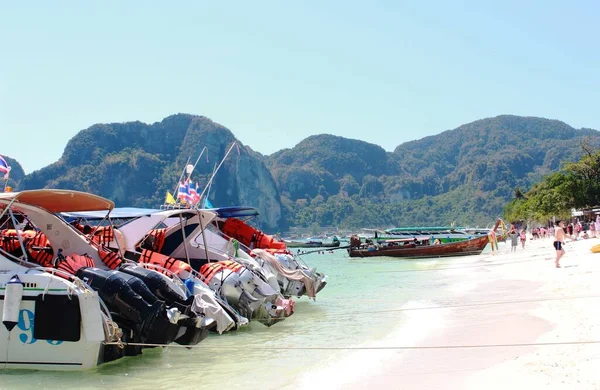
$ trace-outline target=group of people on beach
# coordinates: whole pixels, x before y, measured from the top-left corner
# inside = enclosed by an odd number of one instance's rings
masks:
[[[561,220],[557,221],[554,226],[548,228],[540,227],[531,230],[532,240],[550,237],[554,237],[553,246],[556,252],[555,265],[556,268],[561,268],[560,264],[560,260],[565,254],[564,244],[567,237],[573,240],[584,239],[596,237],[600,237],[600,215],[596,220],[584,224],[578,220],[574,222],[566,224],[566,222]],[[513,225],[507,234],[511,240],[511,252],[516,252],[519,242],[524,250],[527,235],[525,228],[519,229]]]

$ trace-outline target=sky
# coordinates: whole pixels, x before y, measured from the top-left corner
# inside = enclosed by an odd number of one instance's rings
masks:
[[[544,117],[561,120],[572,126],[600,129],[597,93],[600,89],[600,43],[597,25],[600,3],[592,1],[375,1],[175,1],[41,1],[23,2],[0,0],[0,153],[18,159],[27,173],[59,160],[68,141],[81,130],[97,123],[138,121],[153,123],[177,112],[204,115],[232,130],[238,139],[265,155],[293,146],[309,135],[326,133],[372,142],[390,151],[401,143],[449,130],[478,119],[504,114]]]

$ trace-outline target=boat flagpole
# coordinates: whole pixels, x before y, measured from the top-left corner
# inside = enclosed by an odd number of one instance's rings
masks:
[[[178,191],[180,183],[182,180],[186,172],[187,165],[189,164],[190,158],[189,156],[186,163],[187,164],[185,164],[179,179],[177,182],[173,193],[174,193],[175,198],[178,199],[177,194],[178,196]]]
[[[212,187],[212,182],[209,183],[208,189],[205,196],[205,197],[207,201]],[[212,176],[216,174],[216,170],[217,166],[216,163],[213,168]],[[205,204],[207,202],[205,202],[201,204]],[[202,200],[203,199],[200,199],[200,203]],[[201,207],[203,207],[202,205]]]
[[[214,171],[199,197],[201,201],[205,193],[209,187],[212,183],[216,175],[216,174],[226,160],[229,155],[233,149],[237,144],[237,143],[238,142],[234,141],[219,164]],[[200,206],[196,205],[196,209]],[[239,147],[238,149],[237,148],[239,154]]]
[[[197,159],[193,165],[192,169],[188,171],[188,175],[187,180],[189,181],[191,177],[191,175],[198,163],[200,159],[204,153],[207,149],[206,145],[202,150]],[[206,159],[208,164],[208,153]],[[187,168],[187,163],[186,166]],[[189,163],[189,160],[188,161]]]

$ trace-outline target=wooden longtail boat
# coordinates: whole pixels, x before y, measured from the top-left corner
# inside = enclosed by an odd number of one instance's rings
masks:
[[[490,241],[489,235],[481,235],[470,239],[456,242],[433,244],[430,243],[428,237],[421,237],[407,238],[396,240],[390,240],[382,245],[374,246],[370,249],[362,247],[352,247],[348,249],[349,257],[372,257],[383,256],[413,258],[425,258],[448,257],[472,255],[479,255]],[[501,221],[499,219],[489,233],[493,234]]]
[[[396,257],[419,258],[445,257],[454,256],[476,255],[481,253],[489,241],[488,235],[477,237],[467,240],[436,245],[416,243],[411,239],[396,240],[404,245],[380,247],[374,250],[359,248],[352,248],[348,249],[350,257],[366,257],[385,256]]]

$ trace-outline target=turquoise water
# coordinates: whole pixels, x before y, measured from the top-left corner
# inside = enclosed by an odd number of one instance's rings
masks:
[[[194,349],[176,348],[145,350],[142,356],[127,358],[84,372],[69,373],[61,372],[5,371],[0,374],[0,388],[77,388],[84,389],[107,388],[152,389],[182,387],[216,389],[220,388],[271,389],[293,384],[296,378],[312,369],[329,364],[347,352],[343,350],[307,350],[285,349],[291,347],[348,347],[379,339],[402,325],[406,318],[403,312],[368,313],[372,311],[398,309],[410,301],[434,302],[453,281],[447,272],[420,272],[418,271],[475,262],[479,256],[433,260],[407,260],[388,258],[350,259],[344,249],[333,253],[304,255],[303,259],[309,264],[328,275],[328,285],[319,293],[316,302],[305,298],[298,298],[295,315],[269,328],[255,322],[243,330],[222,335],[211,335]]]

